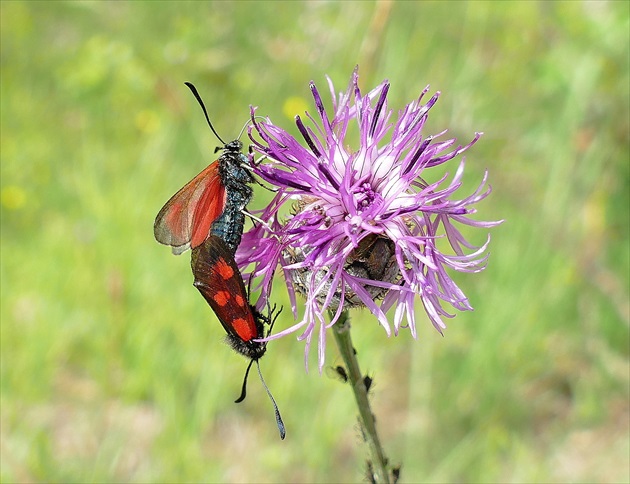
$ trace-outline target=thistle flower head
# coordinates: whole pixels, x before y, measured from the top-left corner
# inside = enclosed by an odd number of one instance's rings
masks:
[[[252,126],[249,133],[256,150],[267,158],[254,171],[277,190],[272,202],[259,215],[268,225],[258,225],[244,235],[237,257],[241,266],[254,265],[247,278],[261,277],[262,305],[270,293],[272,275],[279,265],[283,270],[297,323],[269,338],[274,339],[299,330],[308,350],[315,334],[318,340],[320,372],[325,360],[326,330],[336,323],[342,311],[351,307],[366,307],[374,314],[388,336],[406,327],[417,337],[414,301],[419,297],[433,326],[441,333],[445,327],[443,318],[454,317],[443,307],[447,305],[461,311],[472,309],[466,297],[446,271],[477,272],[485,268],[489,239],[479,248],[466,241],[456,225],[488,228],[501,222],[480,222],[468,218],[477,211],[473,206],[491,192],[486,185],[487,173],[473,194],[458,195],[465,165],[462,158],[452,177],[445,173],[435,174],[444,165],[471,147],[480,137],[478,132],[466,146],[456,145],[456,139],[442,139],[447,130],[426,137],[422,132],[429,112],[439,99],[439,91],[427,99],[428,87],[394,117],[386,102],[390,85],[386,80],[365,95],[359,90],[356,68],[347,89],[337,96],[329,78],[333,112],[328,114],[315,83],[309,84],[316,108],[316,115],[306,114],[308,125],[297,115],[295,121],[303,142],[299,141],[266,118],[261,121],[252,107]],[[306,299],[304,314],[298,319],[295,292],[301,293]],[[293,207],[291,215],[282,217],[279,213],[287,203]],[[349,130],[358,130],[357,143],[351,144]],[[393,321],[388,320],[385,312],[394,307]],[[330,322],[325,319],[326,311],[332,315]]]

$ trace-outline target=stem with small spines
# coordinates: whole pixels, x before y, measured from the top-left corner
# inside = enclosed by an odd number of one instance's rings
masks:
[[[344,310],[333,327],[333,331],[336,342],[347,369],[348,379],[353,391],[359,412],[360,421],[363,428],[363,435],[369,451],[371,477],[375,483],[391,484],[390,475],[388,471],[387,461],[376,430],[375,419],[370,407],[367,390],[364,382],[364,378],[360,370],[356,352],[352,344],[348,312]]]

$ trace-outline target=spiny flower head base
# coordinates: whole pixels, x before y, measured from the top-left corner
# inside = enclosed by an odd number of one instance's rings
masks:
[[[464,167],[463,159],[449,182],[447,173],[434,183],[426,183],[423,176],[470,148],[480,138],[480,132],[466,145],[452,149],[456,139],[436,140],[447,132],[425,137],[422,132],[429,111],[438,100],[439,92],[423,103],[428,87],[399,113],[395,124],[386,102],[390,85],[386,80],[364,96],[358,86],[358,74],[355,69],[347,91],[336,96],[329,78],[334,114],[330,118],[314,83],[310,84],[318,116],[306,115],[314,127],[306,126],[298,115],[296,124],[306,146],[267,119],[260,121],[252,107],[252,126],[249,133],[255,148],[268,159],[256,168],[256,173],[278,190],[269,206],[258,215],[268,224],[260,224],[244,235],[237,257],[241,266],[254,265],[247,278],[261,278],[262,304],[268,297],[274,272],[278,265],[282,266],[296,319],[295,291],[302,293],[306,299],[305,313],[298,323],[270,337],[274,339],[299,330],[308,352],[313,336],[317,334],[320,372],[325,362],[326,330],[336,323],[343,309],[364,305],[373,313],[388,335],[393,331],[385,313],[394,306],[393,329],[395,335],[405,326],[417,337],[414,302],[419,297],[431,322],[440,333],[446,326],[441,318],[455,316],[442,307],[445,303],[460,311],[472,309],[467,298],[447,273],[447,269],[463,272],[477,272],[485,267],[489,237],[480,248],[467,242],[455,224],[487,228],[500,223],[474,221],[468,217],[477,211],[472,206],[489,195],[491,188],[486,186],[487,172],[476,192],[462,198],[455,196],[461,184]],[[357,124],[359,133],[358,147],[348,147],[346,137],[352,122]],[[284,220],[278,213],[286,203],[293,204],[293,214]],[[445,254],[438,239],[446,239],[453,253]],[[326,322],[325,312],[332,314],[331,322]]]

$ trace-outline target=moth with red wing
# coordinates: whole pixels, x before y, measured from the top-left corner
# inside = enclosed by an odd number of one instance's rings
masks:
[[[281,438],[285,438],[285,427],[274,399],[263,379],[258,360],[265,354],[267,343],[255,340],[265,338],[264,322],[270,325],[269,333],[275,320],[272,309],[267,317],[258,312],[254,306],[250,305],[244,283],[235,261],[223,239],[211,234],[201,245],[192,249],[191,266],[195,280],[194,284],[213,310],[227,333],[227,342],[234,350],[250,359],[243,382],[242,392],[236,403],[245,399],[247,378],[252,365],[256,361],[260,379],[274,407],[276,419]]]
[[[222,154],[174,195],[159,212],[154,223],[154,236],[158,242],[171,246],[174,254],[180,254],[191,247],[191,266],[194,277],[194,284],[213,310],[227,333],[227,342],[234,350],[250,359],[244,378],[241,395],[235,402],[240,402],[245,399],[247,379],[252,365],[255,361],[261,381],[273,405],[281,438],[285,439],[285,428],[276,403],[264,381],[258,360],[265,354],[267,342],[255,341],[265,337],[265,323],[270,326],[268,335],[279,312],[274,317],[273,310],[269,310],[268,316],[261,315],[250,302],[243,280],[234,257],[243,233],[245,207],[252,197],[253,191],[249,184],[255,181],[249,170],[249,160],[242,152],[242,143],[237,140],[227,143],[223,142],[212,126],[204,104],[194,86],[186,83],[201,106],[209,126],[218,139],[223,143]]]
[[[211,123],[204,104],[193,84],[185,82],[201,106],[209,126],[218,139],[223,143],[222,154],[169,199],[159,212],[154,223],[154,236],[159,243],[171,246],[174,254],[180,254],[190,248],[194,248],[202,244],[210,233],[216,235],[224,240],[233,255],[241,240],[244,223],[244,208],[253,196],[253,189],[248,185],[255,181],[249,170],[250,160],[242,152],[242,143],[238,140],[226,143],[219,137]]]
[[[199,291],[213,310],[227,333],[227,342],[237,352],[253,360],[257,360],[264,355],[267,345],[253,340],[264,337],[263,317],[249,303],[247,294],[243,280],[236,264],[226,244],[221,238],[210,234],[203,244],[193,249],[191,257],[191,267],[195,279],[193,284]]]

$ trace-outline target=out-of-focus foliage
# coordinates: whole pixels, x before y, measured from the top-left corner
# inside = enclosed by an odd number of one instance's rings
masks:
[[[465,142],[478,130],[487,133],[467,155],[466,182],[473,188],[487,167],[495,193],[481,207],[480,219],[507,219],[493,234],[488,271],[458,280],[476,310],[453,319],[443,339],[427,323],[416,342],[406,333],[389,341],[368,312],[351,313],[356,348],[365,371],[374,376],[372,395],[378,426],[391,461],[402,464],[402,481],[530,481],[615,482],[628,480],[629,233],[628,3],[603,2],[279,2],[1,2],[1,401],[0,466],[2,481],[73,481],[351,482],[361,480],[364,463],[350,391],[329,375],[303,374],[303,344],[290,337],[272,343],[261,365],[287,422],[288,440],[279,441],[267,395],[253,378],[246,402],[234,405],[246,362],[222,343],[223,330],[192,284],[187,255],[175,257],[152,239],[152,219],[168,197],[212,160],[216,143],[183,81],[195,82],[222,137],[235,137],[247,120],[250,103],[288,129],[293,115],[310,108],[308,81],[330,76],[341,89],[358,63],[364,90],[388,77],[391,107],[402,106],[429,84],[443,93],[427,125],[428,133],[446,129]],[[271,195],[258,187],[251,209],[261,208]],[[289,305],[282,281],[277,281],[277,303]],[[286,309],[278,328],[292,324]],[[330,344],[329,365],[340,364]]]

